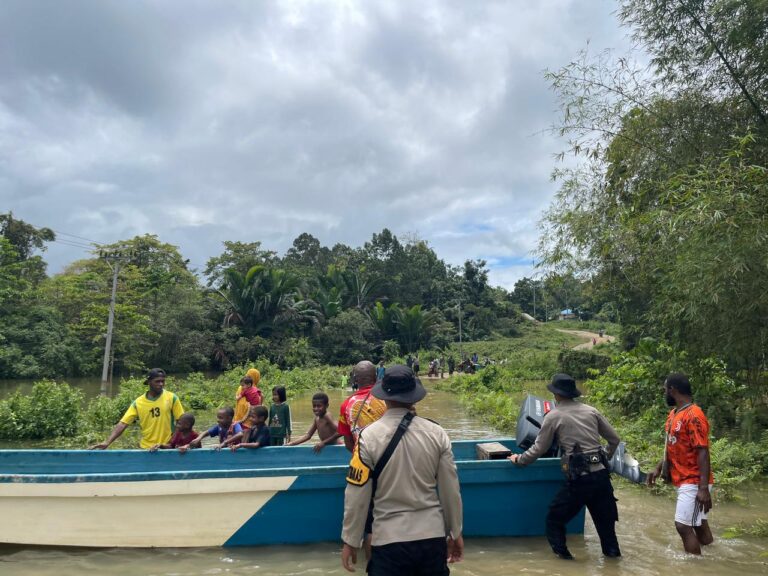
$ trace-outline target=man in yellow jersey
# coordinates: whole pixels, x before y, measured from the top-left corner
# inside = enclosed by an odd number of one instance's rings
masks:
[[[157,444],[165,444],[171,439],[175,423],[183,414],[184,410],[179,399],[174,393],[164,390],[165,380],[165,372],[161,369],[155,368],[149,371],[146,381],[148,385],[148,391],[134,400],[124,415],[114,428],[109,437],[105,442],[92,446],[91,449],[105,449],[117,439],[124,431],[130,425],[138,418],[142,434],[140,447],[147,450]]]

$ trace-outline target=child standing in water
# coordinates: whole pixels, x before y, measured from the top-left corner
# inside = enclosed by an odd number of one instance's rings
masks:
[[[287,443],[288,446],[293,446],[301,444],[309,440],[317,430],[320,441],[314,447],[315,452],[321,451],[327,444],[336,443],[339,437],[337,434],[337,425],[327,412],[329,405],[329,400],[328,395],[322,392],[317,392],[312,399],[312,409],[315,417],[313,422],[306,434],[295,440]]]
[[[290,441],[291,429],[291,424],[290,409],[286,401],[286,389],[282,386],[273,387],[272,394],[272,398],[273,402],[269,410],[269,423],[271,440],[273,446],[281,446]]]

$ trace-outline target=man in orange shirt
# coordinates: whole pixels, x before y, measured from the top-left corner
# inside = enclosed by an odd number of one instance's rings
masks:
[[[677,503],[675,517],[675,526],[682,539],[685,551],[692,554],[701,555],[701,546],[711,544],[714,540],[706,516],[712,506],[711,489],[714,481],[710,463],[709,444],[709,423],[702,409],[693,403],[691,387],[687,376],[681,373],[671,373],[664,382],[665,398],[668,405],[673,407],[668,416],[665,428],[666,435],[665,457],[648,476],[648,485],[653,484],[658,477],[668,477],[677,490]]]

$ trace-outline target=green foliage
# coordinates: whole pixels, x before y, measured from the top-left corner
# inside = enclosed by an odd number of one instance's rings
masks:
[[[320,354],[318,350],[314,348],[308,338],[299,338],[295,339],[289,339],[284,358],[286,366],[292,368],[309,368],[319,365],[320,361]]]
[[[748,110],[751,117],[764,126],[768,123],[768,74],[765,64],[768,59],[768,33],[765,23],[768,18],[768,5],[762,0],[622,0],[619,12],[619,18],[633,29],[634,37],[651,55],[660,89],[696,90],[739,99]]]
[[[560,351],[571,347],[581,342],[581,338],[565,333],[559,332],[553,323],[535,325],[520,325],[518,335],[514,337],[464,342],[461,347],[461,353],[468,357],[477,352],[482,363],[487,357],[492,362],[502,364],[504,368],[513,371],[516,378],[537,379],[547,379],[559,370],[557,358]],[[460,362],[460,352],[458,343],[452,343],[440,353],[428,352],[427,357],[443,355],[447,356],[452,355]]]
[[[12,269],[12,273],[18,280],[29,283],[33,286],[37,285],[45,276],[46,265],[40,256],[32,254],[37,250],[46,251],[45,243],[55,240],[55,233],[49,228],[37,228],[21,220],[14,218],[12,212],[5,214],[0,214],[0,237],[6,244],[0,253],[3,267],[14,264],[19,264]]]
[[[630,349],[647,337],[662,339],[687,352],[695,369],[699,361],[726,362],[730,378],[737,377],[748,389],[737,394],[747,417],[734,416],[734,404],[717,406],[725,411],[724,420],[746,420],[766,411],[766,356],[768,300],[765,254],[768,247],[768,116],[766,52],[768,4],[761,0],[622,0],[618,14],[653,57],[650,71],[639,68],[628,58],[583,52],[574,61],[547,76],[561,103],[562,115],[554,131],[568,138],[568,148],[582,161],[577,167],[555,171],[562,186],[544,221],[542,253],[546,267],[589,274],[606,315],[621,320],[623,345]],[[723,378],[700,382],[703,396],[719,397],[716,389],[733,387]],[[744,429],[753,436],[759,426],[751,424]]]
[[[577,379],[582,379],[592,374],[604,372],[611,365],[611,358],[603,354],[597,353],[590,350],[576,350],[571,349],[561,351],[558,357],[559,371],[568,374]]]
[[[170,372],[225,369],[262,356],[284,367],[309,366],[321,361],[344,364],[383,354],[386,340],[400,344],[397,353],[388,343],[387,356],[393,358],[406,349],[413,351],[423,346],[448,347],[458,336],[458,323],[463,321],[465,336],[488,337],[495,333],[516,334],[517,308],[511,303],[505,290],[488,286],[488,271],[483,261],[468,261],[463,268],[446,265],[424,241],[410,235],[403,243],[386,228],[359,249],[339,244],[329,249],[309,234],[301,234],[282,258],[259,243],[224,242],[224,253],[210,260],[205,270],[209,288],[201,287],[177,248],[147,234],[98,248],[93,257],[70,264],[63,273],[46,279],[44,261],[31,252],[43,249],[52,236],[6,214],[0,220],[0,334],[0,377],[32,377],[97,374],[101,371],[113,271],[106,259],[118,266],[112,370],[116,376],[140,372],[149,366],[161,366]],[[368,315],[372,323],[359,322],[353,312]],[[357,323],[349,336],[342,333]]]
[[[429,345],[429,341],[438,322],[438,316],[433,312],[423,310],[421,305],[417,304],[409,308],[401,308],[399,307],[395,309],[394,322],[397,327],[398,336],[401,346],[405,351],[409,352],[418,350],[421,345]]]
[[[693,360],[666,345],[645,340],[636,350],[619,355],[604,373],[578,385],[586,394],[585,401],[598,407],[610,420],[632,453],[646,470],[657,465],[663,454],[663,427],[668,411],[663,399],[663,379],[671,371],[686,370],[690,373],[696,399],[705,410],[713,426],[711,449],[711,459],[720,499],[733,499],[736,495],[735,487],[768,474],[768,432],[756,441],[747,441],[734,437],[733,406],[741,403],[739,398],[743,391],[728,375],[722,363],[711,359]],[[467,406],[470,413],[487,421],[502,432],[514,434],[520,403],[527,393],[551,398],[545,384],[557,367],[556,358],[562,349],[558,342],[558,337],[566,337],[550,326],[540,325],[526,328],[526,338],[503,341],[471,343],[467,351],[489,344],[512,359],[507,363],[484,367],[473,375],[461,375],[435,384],[440,388],[456,393]],[[527,340],[527,347],[519,346]]]
[[[764,434],[760,442],[735,442],[725,437],[714,440],[711,444],[710,450],[712,467],[716,476],[718,489],[726,492],[728,497],[733,497],[733,488],[744,482],[756,479],[768,472],[768,434]]]
[[[729,539],[749,537],[764,538],[768,538],[768,520],[764,519],[758,519],[755,523],[749,524],[743,523],[726,528],[721,535],[722,538]]]
[[[83,395],[81,391],[66,384],[47,380],[35,383],[29,395],[16,392],[6,399],[0,402],[0,438],[16,440],[29,439],[47,439],[65,436],[72,436],[78,432],[81,422]]]
[[[385,362],[389,363],[396,358],[400,356],[400,346],[396,341],[392,340],[387,340],[383,342],[382,355]]]
[[[613,406],[624,415],[630,416],[639,414],[649,408],[663,406],[662,384],[665,378],[671,372],[686,372],[690,378],[696,401],[706,411],[715,430],[730,430],[736,423],[736,409],[738,397],[745,392],[744,386],[740,386],[728,375],[725,364],[713,358],[693,359],[686,354],[678,352],[666,344],[645,339],[634,351],[619,354],[605,372],[589,381],[587,385],[596,401],[604,405]]]
[[[352,364],[363,358],[370,358],[372,354],[372,344],[375,340],[374,329],[368,317],[360,311],[353,309],[342,312],[333,318],[319,332],[318,341],[325,359],[329,364],[342,365]]]
[[[130,403],[138,394],[134,396],[126,403],[123,398],[127,399],[128,394],[124,394],[120,399],[103,396],[96,397],[91,400],[84,412],[84,419],[88,429],[101,433],[104,433],[112,428],[119,420],[123,415]]]
[[[244,276],[253,266],[271,263],[276,255],[274,251],[262,250],[260,242],[245,243],[241,242],[223,241],[225,251],[219,256],[210,258],[203,273],[207,277],[207,287],[221,288],[225,281],[224,277],[226,271],[232,269]]]

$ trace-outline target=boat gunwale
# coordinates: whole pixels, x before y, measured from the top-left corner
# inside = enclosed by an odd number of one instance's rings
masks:
[[[278,467],[270,467],[266,461],[258,462],[250,462],[243,466],[233,466],[226,468],[180,469],[167,468],[162,470],[99,472],[50,474],[46,473],[0,473],[0,485],[12,483],[63,483],[130,482],[232,478],[343,475],[348,469],[348,463],[321,465],[282,465]],[[81,456],[85,453],[96,455],[102,452],[90,452],[80,449],[12,449],[0,451],[0,462],[5,458],[17,456],[28,457],[32,452],[42,457],[49,456],[65,459],[69,456]],[[455,462],[459,471],[499,469],[520,470],[505,459],[484,460],[476,458],[456,458]],[[514,438],[502,437],[502,438],[454,440],[452,444],[461,446],[474,445],[487,442],[500,442],[507,445],[515,452],[520,452],[515,443]],[[132,449],[117,449],[108,451],[112,458],[118,458],[122,454],[129,455],[148,454],[146,450]],[[548,468],[560,465],[558,458],[540,458],[531,468]],[[268,447],[259,452],[265,455],[274,450],[283,450],[287,447]],[[296,450],[311,450],[312,446],[298,446],[289,448]],[[521,482],[532,481],[520,475],[517,480]],[[172,454],[166,451],[159,453],[171,458]],[[190,464],[189,455],[186,460],[177,461]],[[169,466],[177,466],[178,464],[169,462]],[[179,454],[180,459],[186,455]],[[513,475],[510,480],[516,481]],[[193,454],[201,454],[198,450]]]
[[[338,475],[346,473],[349,465],[333,465],[329,466],[265,468],[241,468],[194,470],[173,470],[142,472],[127,472],[68,474],[0,474],[0,484],[19,483],[77,483],[100,482],[129,482],[231,478],[247,478],[266,477]],[[515,470],[507,460],[460,460],[456,462],[458,470],[495,469],[503,469]],[[546,458],[539,461],[535,467],[540,468],[559,466],[559,460],[555,458]],[[521,477],[521,481],[530,481]]]

